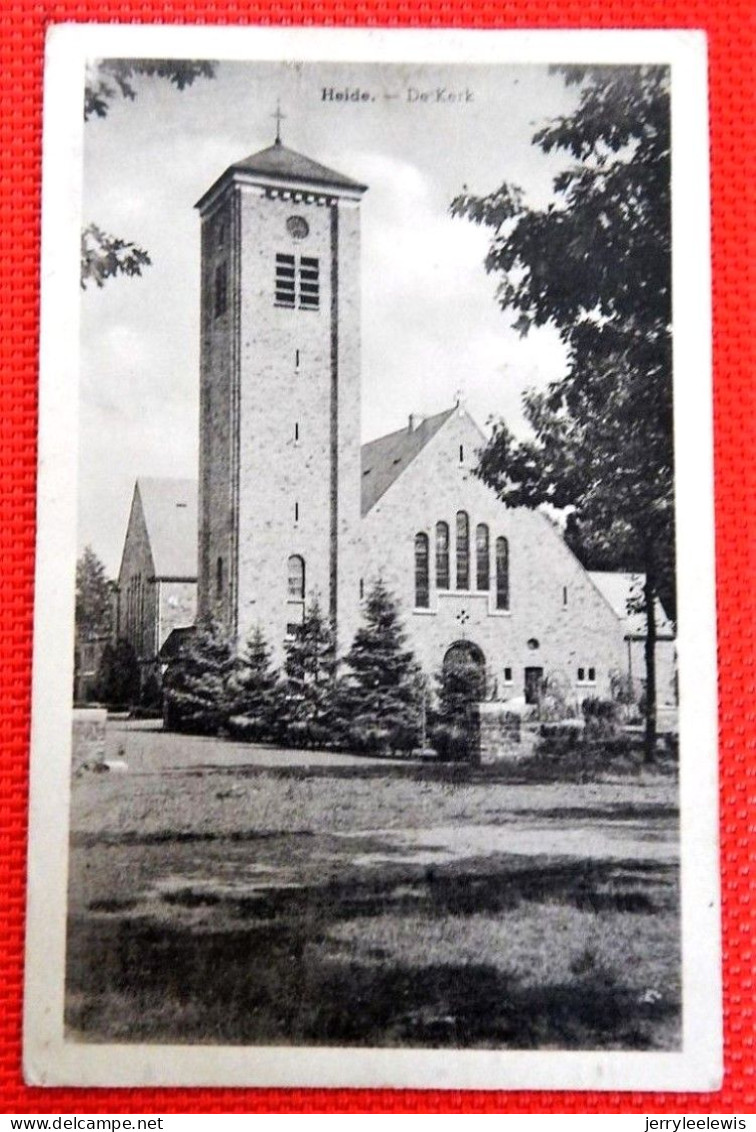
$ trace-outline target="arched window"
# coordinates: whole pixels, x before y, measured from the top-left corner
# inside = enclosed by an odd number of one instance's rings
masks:
[[[470,581],[469,542],[469,518],[466,512],[458,511],[456,517],[456,589],[461,590],[468,590]]]
[[[478,524],[476,530],[476,586],[479,591],[489,591],[490,583],[489,540],[489,527],[485,524]]]
[[[506,538],[500,536],[496,541],[496,609],[509,610],[510,597],[509,592],[509,561],[508,542]]]
[[[429,608],[429,540],[427,534],[420,532],[415,535],[415,607],[420,608]]]
[[[290,600],[304,600],[305,592],[305,566],[304,559],[298,555],[291,555],[288,560],[288,596]]]
[[[436,585],[438,589],[448,590],[450,585],[449,556],[449,525],[442,521],[436,524]]]

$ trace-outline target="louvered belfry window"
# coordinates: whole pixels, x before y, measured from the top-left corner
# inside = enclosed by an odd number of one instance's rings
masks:
[[[275,301],[278,306],[308,310],[319,310],[320,289],[319,259],[315,257],[297,256],[291,254],[277,253],[275,263]]]

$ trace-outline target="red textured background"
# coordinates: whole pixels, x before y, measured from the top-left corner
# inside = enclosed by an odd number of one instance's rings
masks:
[[[0,262],[3,284],[0,318],[0,458],[3,476],[0,509],[2,703],[0,707],[0,813],[2,917],[0,921],[0,1112],[107,1112],[436,1112],[597,1113],[620,1112],[755,1113],[753,939],[756,922],[756,836],[748,821],[748,803],[754,801],[756,721],[754,662],[756,595],[756,456],[752,449],[756,374],[754,261],[756,257],[755,78],[756,3],[747,0],[436,0],[106,0],[59,0],[45,4],[6,0],[0,9]],[[35,502],[41,130],[43,45],[46,27],[61,21],[314,24],[504,28],[595,27],[704,28],[709,34],[713,211],[715,432],[720,674],[721,837],[723,878],[725,1075],[723,1091],[713,1094],[424,1092],[420,1091],[167,1089],[95,1090],[25,1088],[20,1063]]]

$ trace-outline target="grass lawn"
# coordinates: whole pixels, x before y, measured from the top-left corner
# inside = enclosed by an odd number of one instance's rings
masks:
[[[66,1019],[72,1040],[525,1048],[679,1049],[681,1015],[676,783],[670,775],[642,774],[587,783],[519,781],[469,768],[417,765],[268,751],[242,745],[110,724],[109,754],[127,761],[127,773],[83,774],[73,782]]]

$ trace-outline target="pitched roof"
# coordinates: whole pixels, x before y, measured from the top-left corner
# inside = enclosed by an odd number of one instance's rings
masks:
[[[152,554],[156,578],[181,578],[188,579],[197,577],[197,545],[198,533],[197,482],[189,479],[139,477],[137,484]]]
[[[637,638],[646,638],[646,618],[642,608],[628,613],[628,602],[632,599],[634,606],[639,604],[645,582],[645,575],[636,573],[589,571],[589,576],[616,614],[624,623],[626,636]],[[658,597],[655,604],[655,618],[659,637],[673,638],[675,634],[674,626],[667,616]]]
[[[276,142],[271,146],[233,164],[231,169],[296,181],[312,182],[323,185],[365,191],[367,187],[360,183]]]
[[[362,460],[361,497],[363,516],[369,511],[405,469],[416,457],[456,410],[457,406],[425,419],[413,429],[407,427],[374,440],[363,445],[361,451]]]

